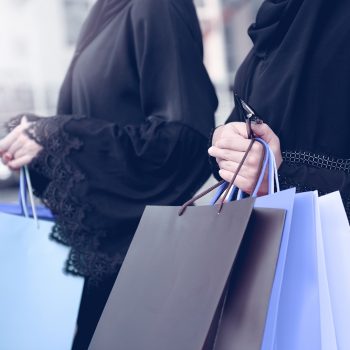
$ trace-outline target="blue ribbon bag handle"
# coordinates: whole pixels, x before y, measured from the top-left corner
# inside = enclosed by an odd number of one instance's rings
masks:
[[[29,171],[27,166],[25,166],[21,168],[20,172],[19,201],[21,209],[21,214],[27,218],[31,217],[30,216],[28,210],[28,206],[27,199],[28,199],[27,192],[29,195],[30,205],[32,210],[32,214],[37,228],[39,228],[39,223],[34,200],[32,184],[31,183]]]

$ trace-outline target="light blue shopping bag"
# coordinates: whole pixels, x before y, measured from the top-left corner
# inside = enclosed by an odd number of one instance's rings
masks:
[[[266,143],[262,140],[256,140],[262,143],[265,149],[265,158],[257,186],[253,192],[253,196],[257,194],[258,188],[267,169],[269,176],[269,195],[257,198],[255,207],[278,208],[285,209],[287,213],[273,285],[271,291],[262,343],[253,349],[275,350],[287,350],[322,349],[320,302],[320,283],[319,279],[320,271],[317,250],[317,236],[319,232],[317,213],[317,194],[310,192],[295,195],[295,189],[279,191],[276,165],[271,151]],[[212,202],[217,201],[228,184],[223,184]],[[331,334],[326,333],[323,338],[332,341]],[[231,348],[236,349],[235,339],[232,339]],[[236,196],[237,191],[232,191],[229,199],[233,198],[233,192]],[[329,317],[322,320],[331,323]],[[238,190],[238,199],[242,197]],[[273,194],[274,190],[278,192]]]
[[[267,312],[264,316],[265,326],[265,330],[263,334],[259,333],[257,310],[244,308],[244,314],[240,315],[240,323],[238,329],[250,329],[250,338],[256,340],[260,339],[260,343],[256,341],[252,342],[252,349],[261,349],[261,342],[267,348],[265,343],[273,340],[278,313],[279,301],[281,292],[289,242],[295,196],[295,188],[283,191],[279,191],[277,172],[275,161],[272,152],[266,143],[262,140],[256,139],[265,147],[265,155],[261,172],[256,187],[253,192],[252,196],[256,196],[263,179],[266,170],[268,170],[268,183],[269,195],[257,198],[254,207],[260,208],[282,209],[286,211],[286,215],[282,237],[275,274],[275,278],[271,287],[270,300],[268,302]],[[244,332],[231,332],[230,339],[227,339],[214,349],[227,350],[221,344],[226,343],[229,350],[241,349],[241,344],[246,343]],[[227,183],[224,183],[219,189],[213,199],[212,204],[216,202],[227,188]],[[237,193],[239,198],[243,196],[235,188],[228,197],[228,200],[232,200]],[[255,295],[251,290],[246,290],[247,298],[251,295]],[[256,321],[256,326],[253,324],[247,324],[255,317]],[[274,193],[275,189],[278,192]]]
[[[20,178],[19,189],[18,198],[19,196],[18,204],[8,203],[10,204],[0,204],[0,212],[10,214],[29,217],[37,216],[39,219],[53,222],[54,220],[53,214],[51,212],[47,207],[41,205],[37,206],[32,205],[32,207],[28,205],[28,190],[29,192],[30,201],[33,201],[32,193],[32,189],[30,180],[28,168],[21,168],[20,174]]]
[[[317,245],[316,239],[317,231],[315,212],[315,197],[313,192],[296,194],[294,205],[293,214],[286,258],[283,271],[277,271],[275,279],[282,279],[280,294],[278,299],[271,298],[262,349],[294,350],[313,349],[321,349],[320,304],[318,272]]]
[[[65,275],[63,269],[68,253],[68,248],[52,241],[48,238],[53,224],[47,221],[39,221],[19,216],[0,213],[0,274],[1,278],[0,299],[0,349],[9,350],[69,350],[72,344],[83,285],[83,278]]]

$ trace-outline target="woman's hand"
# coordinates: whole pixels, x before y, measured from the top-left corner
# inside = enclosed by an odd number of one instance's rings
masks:
[[[247,137],[247,132],[245,123],[237,122],[232,122],[217,128],[214,133],[212,142],[212,146],[208,151],[211,156],[215,157],[220,168],[219,174],[225,180],[229,182],[234,175],[245,153],[249,146],[250,141]],[[262,144],[255,142],[235,181],[235,185],[243,191],[250,194],[252,193],[257,182],[259,175],[264,153]],[[261,138],[268,143],[275,156],[278,168],[282,162],[282,159],[279,140],[275,133],[271,130],[267,124],[252,124],[253,131],[256,136]],[[266,194],[268,189],[267,173],[259,191],[259,195]]]
[[[26,165],[30,163],[39,153],[42,149],[42,147],[29,137],[25,132],[27,130],[31,123],[28,122],[25,116],[22,119],[20,124],[10,132],[7,136],[0,140],[0,156],[4,164],[8,166],[11,170],[17,170]]]

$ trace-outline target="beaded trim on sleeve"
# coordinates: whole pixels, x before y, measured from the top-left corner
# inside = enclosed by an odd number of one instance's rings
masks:
[[[345,173],[350,174],[350,159],[335,158],[324,155],[316,154],[308,152],[296,151],[286,151],[282,153],[283,160],[287,163],[292,164],[290,165],[304,164],[318,168],[323,168],[331,170],[337,170],[347,172]]]
[[[324,155],[316,154],[308,152],[296,151],[284,151],[282,153],[283,161],[291,166],[305,165],[314,167],[336,171],[342,171],[346,173],[346,174],[350,174],[350,159],[346,159],[336,158]],[[288,188],[295,187],[297,192],[304,192],[318,190],[319,195],[323,195],[327,193],[322,191],[321,191],[315,187],[309,187],[298,183],[289,178],[280,175],[279,178],[280,184],[282,189],[286,189]],[[350,221],[350,197],[343,193],[341,193],[346,213]]]

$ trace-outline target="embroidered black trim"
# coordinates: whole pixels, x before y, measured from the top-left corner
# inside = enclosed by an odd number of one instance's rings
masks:
[[[304,164],[318,168],[322,168],[332,170],[337,170],[347,172],[345,173],[350,174],[350,159],[340,159],[324,155],[317,154],[309,152],[297,151],[283,151],[282,154],[283,160],[287,163],[292,164],[290,165],[297,164]]]
[[[281,190],[283,190],[291,188],[296,188],[296,192],[299,193],[304,192],[315,191],[317,190],[320,196],[327,194],[329,192],[319,190],[315,187],[302,185],[298,183],[291,180],[291,179],[284,176],[279,175],[279,179]],[[341,196],[343,200],[344,206],[347,216],[350,222],[350,196],[344,194],[344,193],[340,192]]]
[[[106,236],[106,232],[91,227],[85,223],[85,219],[93,214],[93,208],[77,196],[73,195],[74,189],[86,180],[85,176],[70,160],[70,154],[80,150],[83,145],[81,141],[65,132],[65,125],[73,119],[79,119],[83,117],[73,116],[59,116],[48,118],[41,118],[34,122],[27,130],[28,135],[44,148],[30,165],[31,169],[46,176],[50,181],[48,185],[40,197],[45,205],[51,209],[55,217],[56,223],[50,236],[54,240],[72,248],[65,266],[65,272],[75,275],[89,277],[89,283],[97,283],[105,276],[115,273],[119,268],[123,260],[122,253],[111,256],[99,251],[101,239]]]

